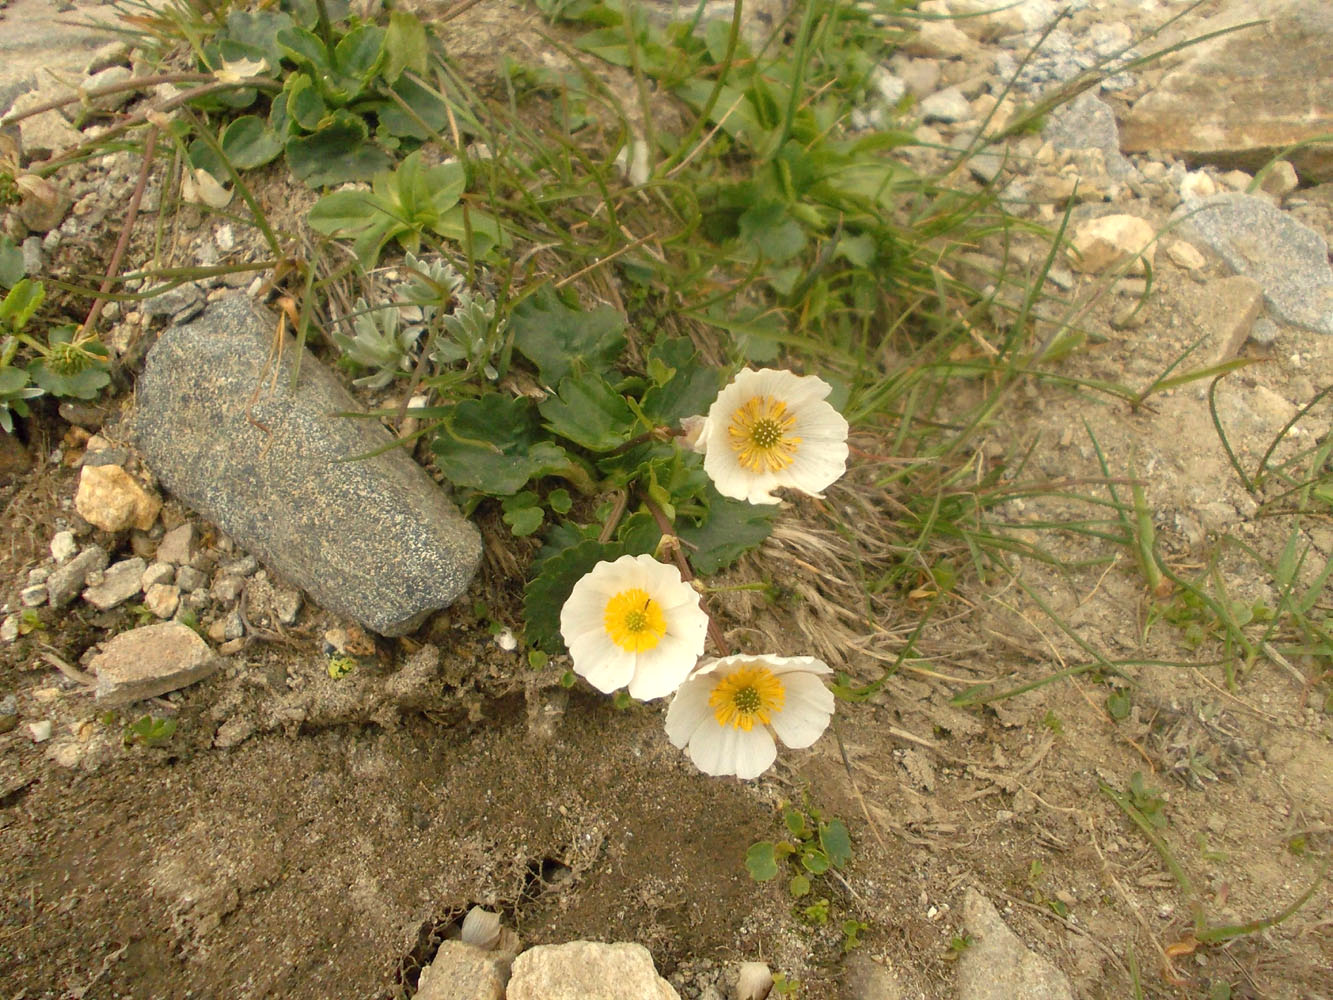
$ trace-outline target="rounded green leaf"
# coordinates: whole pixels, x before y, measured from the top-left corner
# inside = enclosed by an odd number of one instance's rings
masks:
[[[816,875],[825,873],[830,867],[829,857],[820,849],[811,849],[801,853],[801,864],[809,872]]]
[[[257,116],[247,115],[236,119],[225,128],[220,137],[220,144],[223,151],[237,169],[243,170],[256,168],[270,162],[282,153],[283,144],[264,121]]]
[[[789,883],[789,892],[793,898],[800,898],[808,894],[811,889],[811,883],[809,878],[803,874],[798,874],[791,879]]]
[[[773,879],[778,873],[778,866],[773,842],[758,842],[750,847],[746,854],[745,865],[754,881],[763,882]]]
[[[852,854],[849,832],[842,820],[834,819],[828,823],[821,825],[819,835],[820,845],[828,859],[835,867],[842,868],[850,861]]]

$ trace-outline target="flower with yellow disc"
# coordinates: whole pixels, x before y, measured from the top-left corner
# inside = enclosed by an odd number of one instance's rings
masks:
[[[647,555],[623,556],[613,562],[601,562],[577,582],[560,613],[561,633],[573,660],[574,671],[605,694],[626,686],[630,696],[643,701],[663,697],[673,692],[693,669],[703,651],[708,622],[697,592],[682,579],[678,570]]]
[[[734,775],[743,779],[755,778],[768,769],[776,759],[775,735],[790,749],[810,747],[827,728],[834,710],[834,697],[820,677],[833,671],[818,658],[744,654],[706,661],[679,689],[667,712],[666,733],[674,746],[685,748],[695,765],[708,775]]]
[[[704,454],[704,469],[721,495],[754,503],[779,503],[772,490],[787,487],[815,496],[846,472],[848,423],[825,399],[832,387],[821,379],[777,369],[745,370],[740,371],[712,405],[692,446]]]

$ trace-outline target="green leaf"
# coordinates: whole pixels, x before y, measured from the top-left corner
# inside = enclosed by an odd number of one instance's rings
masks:
[[[52,330],[49,335],[49,348],[47,354],[28,365],[28,373],[34,384],[54,396],[83,399],[95,399],[110,381],[108,351],[100,342],[94,339],[86,341],[75,347],[72,343],[76,329],[67,326]]]
[[[785,205],[776,201],[767,201],[751,207],[739,217],[739,235],[742,240],[753,244],[764,257],[771,262],[781,264],[795,256],[804,248],[806,240],[804,229],[789,214]]]
[[[603,543],[594,538],[584,540],[538,561],[534,566],[533,575],[524,590],[525,636],[533,646],[552,654],[561,652],[564,648],[559,625],[560,613],[575,584],[601,561],[612,561],[624,553],[622,547],[615,543]]]
[[[7,236],[0,236],[0,288],[9,289],[16,285],[23,278],[25,274],[21,249]]]
[[[566,470],[571,462],[563,448],[541,439],[531,399],[509,398],[493,392],[477,399],[467,400],[442,409],[441,425],[433,444],[438,467],[451,482],[493,496],[506,496],[516,493],[531,480]]]
[[[544,519],[544,511],[540,505],[540,498],[532,491],[524,491],[504,500],[502,504],[502,520],[509,525],[514,536],[523,537],[533,534],[539,529]]]
[[[271,10],[251,11],[232,10],[227,16],[225,28],[218,39],[226,56],[226,43],[244,46],[253,53],[247,58],[263,58],[272,73],[277,76],[283,53],[276,41],[277,33],[294,27],[290,15],[284,12]],[[228,61],[235,61],[229,54]]]
[[[788,807],[783,814],[784,823],[791,834],[798,839],[805,839],[810,836],[804,815],[798,810]]]
[[[0,303],[0,324],[5,324],[13,331],[22,331],[44,300],[45,292],[43,283],[26,278],[21,278],[12,287]]]
[[[708,516],[695,524],[677,522],[677,533],[685,541],[696,547],[691,553],[690,561],[697,574],[708,576],[732,564],[743,554],[761,544],[771,532],[777,506],[762,506],[722,497],[710,484],[706,489]]]
[[[387,57],[385,46],[386,30],[374,24],[364,24],[350,30],[336,45],[333,54],[333,65],[337,74],[339,95],[346,95],[344,100],[352,100],[363,93],[384,64]]]
[[[789,893],[794,899],[798,899],[808,894],[811,889],[811,883],[809,877],[804,874],[797,874],[790,879],[789,886]]]
[[[468,247],[468,238],[472,238],[469,249],[473,257],[485,256],[494,247],[504,242],[503,232],[497,220],[487,213],[474,209],[467,209],[462,205],[458,205],[439,218],[431,227],[437,234]]]
[[[801,858],[801,865],[812,874],[819,875],[827,871],[830,866],[830,861],[827,855],[823,850],[813,848],[802,853]]]
[[[623,397],[618,393],[599,375],[588,373],[566,378],[560,383],[557,395],[549,397],[539,404],[538,409],[552,432],[593,451],[610,451],[627,441],[636,429],[636,418]]]
[[[763,882],[773,879],[778,873],[778,866],[773,842],[759,842],[752,845],[746,853],[745,865],[751,876],[756,882]]]
[[[275,32],[274,40],[283,55],[299,66],[307,67],[315,71],[316,78],[321,75],[327,76],[332,71],[332,66],[328,51],[321,39],[311,31],[304,28],[292,26]]]
[[[308,28],[314,28],[318,22],[320,9],[316,0],[284,0],[283,6],[289,10],[293,19],[299,24]],[[350,0],[325,0],[324,10],[328,19],[333,25],[346,19],[350,12]]]
[[[690,341],[686,337],[659,341],[649,353],[649,366],[659,365],[672,373],[663,383],[654,385],[644,393],[641,403],[645,415],[663,425],[672,426],[685,417],[705,414],[716,398],[721,387],[721,374],[719,370],[702,362]]]
[[[1118,722],[1128,718],[1132,710],[1132,698],[1127,690],[1119,689],[1107,697],[1107,710],[1113,720]]]
[[[419,74],[425,74],[428,66],[428,40],[425,28],[417,17],[409,12],[395,10],[390,12],[384,45],[386,59],[382,74],[387,83],[396,84],[406,69]]]
[[[0,429],[7,433],[13,433],[14,427],[11,411],[22,417],[27,417],[30,412],[25,400],[42,395],[43,389],[28,385],[29,378],[27,371],[16,367],[2,366],[0,370]]]
[[[562,488],[553,489],[547,496],[546,501],[553,512],[560,515],[567,514],[573,506],[573,500],[568,491]]]
[[[297,73],[289,77],[284,87],[285,102],[283,106],[287,117],[308,132],[316,131],[327,114],[328,109],[309,75],[305,73]]]
[[[835,819],[826,824],[821,824],[819,834],[820,845],[831,864],[837,868],[843,868],[851,859],[852,853],[849,833],[844,823],[840,819]]]
[[[411,115],[395,101],[389,100],[375,103],[374,108],[382,129],[394,136],[424,141],[444,132],[449,122],[449,106],[438,94],[407,76],[401,76],[391,89],[411,110]]]
[[[537,366],[542,383],[547,386],[557,386],[569,375],[586,371],[601,373],[611,368],[620,357],[625,345],[623,315],[608,305],[587,312],[566,306],[548,285],[523,301],[513,311],[511,317],[515,348]]]
[[[313,135],[292,137],[286,144],[287,161],[294,175],[310,186],[327,186],[354,180],[365,180],[390,166],[391,161],[387,154],[368,140],[368,130],[364,120],[341,109],[330,116],[326,125]]]
[[[224,153],[236,168],[241,170],[252,169],[270,162],[283,152],[283,143],[262,118],[247,114],[236,119],[226,126],[220,136],[220,144]]]
[[[842,257],[854,266],[863,268],[867,267],[874,261],[877,251],[874,239],[868,235],[861,234],[857,235],[844,235],[839,239],[835,255]]]

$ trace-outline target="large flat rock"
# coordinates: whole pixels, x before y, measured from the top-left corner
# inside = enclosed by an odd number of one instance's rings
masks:
[[[1199,28],[1197,33],[1266,17],[1267,24],[1238,31],[1190,49],[1185,62],[1164,75],[1157,88],[1136,102],[1121,127],[1121,148],[1126,152],[1164,151],[1192,160],[1255,170],[1288,146],[1333,133],[1333,4],[1327,0],[1229,0],[1214,18]],[[1287,157],[1308,180],[1333,181],[1333,143],[1326,141],[1293,151]]]
[[[336,416],[361,408],[333,375],[306,352],[301,358],[299,383],[290,389],[295,344],[287,342],[276,372],[270,356],[278,323],[239,294],[219,301],[193,322],[168,329],[150,353],[136,389],[135,438],[146,459],[165,487],[212,521],[283,578],[307,591],[318,604],[384,635],[401,635],[416,629],[430,613],[450,605],[467,587],[481,556],[480,536],[435,482],[403,450],[395,448],[366,459],[349,460],[384,447],[393,439],[378,421]]]

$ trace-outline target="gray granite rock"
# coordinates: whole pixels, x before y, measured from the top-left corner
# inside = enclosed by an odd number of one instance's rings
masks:
[[[958,87],[949,87],[922,100],[920,104],[920,110],[924,121],[939,121],[949,123],[963,121],[971,116],[971,106]]]
[[[1119,135],[1113,109],[1091,92],[1085,92],[1069,104],[1055,111],[1043,130],[1043,136],[1058,150],[1100,149],[1105,157],[1106,173],[1115,180],[1122,180],[1132,171],[1132,166],[1120,151]]]
[[[195,322],[169,329],[150,353],[137,385],[136,440],[163,485],[322,606],[387,636],[412,632],[431,613],[452,603],[464,591],[481,557],[480,537],[433,480],[400,449],[390,449],[371,458],[350,460],[385,447],[392,438],[378,422],[335,416],[360,407],[334,376],[308,354],[301,355],[299,384],[291,391],[293,342],[286,343],[278,371],[273,372],[269,357],[277,322],[239,295],[217,301]]]
[[[1262,286],[1266,302],[1276,319],[1326,334],[1333,334],[1333,271],[1328,263],[1328,245],[1324,237],[1263,199],[1236,193],[1226,193],[1195,201],[1177,210],[1181,231],[1210,246],[1235,272],[1254,278]]]

